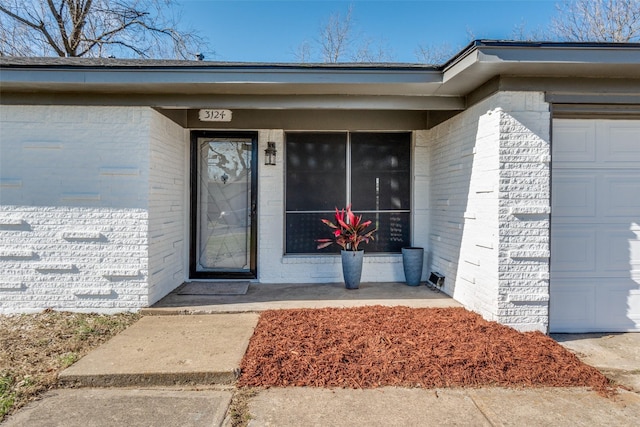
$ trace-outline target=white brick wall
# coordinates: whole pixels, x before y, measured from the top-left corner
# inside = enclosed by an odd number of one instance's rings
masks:
[[[549,294],[550,228],[550,122],[549,108],[542,93],[506,93],[501,95],[500,102],[503,107],[500,124],[500,204],[499,289],[497,319],[502,323],[515,327],[520,330],[534,330],[548,332]]]
[[[181,284],[187,278],[187,256],[188,246],[187,242],[189,213],[188,208],[189,193],[188,132],[181,127],[155,111],[151,111],[150,132],[149,210],[149,304],[153,304]]]
[[[112,311],[133,310],[151,304],[176,287],[186,277],[188,222],[188,132],[147,107],[0,106],[2,129],[0,152],[0,314],[49,308],[85,311]],[[470,308],[489,318],[523,329],[547,330],[548,320],[549,240],[549,110],[540,93],[499,93],[433,129],[414,133],[413,245],[425,247],[428,261],[423,278],[432,270],[446,275],[446,291]],[[258,278],[261,283],[342,282],[340,257],[314,256],[284,256],[284,130],[260,130],[259,135],[259,195]],[[366,256],[362,281],[400,281],[404,280],[400,255]],[[276,141],[278,157],[277,166],[265,166],[262,158],[267,141]]]
[[[498,188],[499,122],[500,114],[493,110],[493,102],[485,101],[429,131],[426,138],[431,147],[431,218],[430,246],[431,271],[437,271],[445,276],[445,291],[469,308],[479,312],[489,318],[494,318],[498,282],[497,263],[498,237]]]
[[[431,148],[429,182],[431,189],[430,271],[438,271],[446,276],[445,290],[467,307],[480,313],[486,318],[510,325],[522,330],[547,330],[548,321],[549,183],[549,110],[540,93],[509,93],[496,94],[446,122],[426,132],[423,138]]]
[[[0,313],[34,311],[50,307],[63,310],[111,312],[136,309],[148,304],[148,221],[149,119],[151,110],[146,108],[47,106],[4,106],[0,107],[1,128],[0,167],[0,240]]]
[[[431,231],[430,198],[431,187],[430,182],[430,145],[427,136],[427,131],[414,131],[413,166],[413,203],[412,214],[413,218],[412,227],[412,245],[418,247],[423,247],[425,250],[422,280],[426,281],[428,277],[429,243],[429,236]],[[404,280],[404,273],[401,273],[402,276],[400,280]]]

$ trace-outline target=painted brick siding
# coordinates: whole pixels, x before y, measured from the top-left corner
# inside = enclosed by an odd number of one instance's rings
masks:
[[[503,93],[500,97],[501,112],[500,129],[500,206],[499,289],[497,318],[500,322],[522,330],[534,330],[548,332],[549,294],[550,230],[550,128],[551,124],[549,106],[545,101],[543,93]]]
[[[427,138],[427,131],[414,131],[414,137],[413,160],[413,187],[412,200],[413,204],[412,209],[413,215],[412,230],[412,245],[416,247],[423,247],[425,250],[425,259],[423,265],[422,280],[427,281],[429,272],[428,268],[429,250],[428,252],[431,219],[429,206],[431,186],[430,185],[430,164],[429,160],[430,148],[429,140]],[[401,280],[405,280],[403,272]]]
[[[482,314],[485,318],[507,324],[521,330],[540,330],[546,332],[548,324],[549,186],[549,110],[540,93],[508,93],[496,94],[446,122],[428,131],[424,137],[431,146],[430,158],[431,216],[430,248],[431,271],[438,271],[446,276],[445,291],[467,307]]]
[[[492,110],[492,102],[485,101],[430,130],[428,137],[431,148],[431,231],[430,235],[431,269],[445,275],[445,291],[468,308],[481,313],[492,320],[497,309],[496,304],[498,281],[497,251],[498,247],[498,178],[499,114]]]
[[[189,183],[188,174],[188,136],[184,129],[155,111],[151,111],[150,142],[149,201],[149,304],[153,304],[181,284],[187,276],[187,231]]]
[[[0,150],[0,281],[0,313],[35,311],[49,307],[63,310],[113,312],[137,309],[148,304],[147,278],[148,274],[148,133],[150,108],[49,106],[0,106],[0,115],[2,132]]]

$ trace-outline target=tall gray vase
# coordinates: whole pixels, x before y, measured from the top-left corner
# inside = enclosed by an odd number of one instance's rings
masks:
[[[419,286],[422,274],[424,253],[424,249],[420,247],[406,247],[402,249],[403,265],[406,284],[410,286]]]
[[[341,250],[343,276],[346,289],[358,289],[360,284],[364,250],[357,251]]]

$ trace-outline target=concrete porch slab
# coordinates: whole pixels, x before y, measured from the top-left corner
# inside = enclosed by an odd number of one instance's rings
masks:
[[[424,285],[412,287],[402,283],[361,283],[360,288],[355,290],[347,290],[342,283],[318,284],[258,284],[252,283],[246,295],[180,295],[176,290],[151,307],[142,310],[142,314],[219,313],[248,312],[261,311],[272,309],[299,308],[352,307],[368,305],[407,306],[416,308],[431,307],[460,307],[463,306],[445,294],[431,289]]]
[[[556,341],[574,353],[585,363],[597,368],[609,378],[640,393],[640,333],[591,333],[589,334],[551,334]]]
[[[235,379],[237,371],[259,317],[258,313],[241,313],[194,316],[147,316],[84,357],[60,374],[59,379],[62,383],[90,387],[163,386],[181,384],[231,384]]]

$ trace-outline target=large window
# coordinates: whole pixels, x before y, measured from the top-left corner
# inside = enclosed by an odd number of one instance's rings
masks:
[[[286,134],[286,254],[301,254],[334,253],[341,249],[335,245],[317,251],[315,239],[331,236],[330,230],[319,220],[323,218],[332,219],[336,207],[342,208],[351,203],[356,214],[362,214],[364,219],[371,219],[378,229],[374,241],[363,246],[367,252],[398,253],[402,247],[410,245],[410,164],[411,140],[410,133],[333,132],[325,133],[292,132]]]

